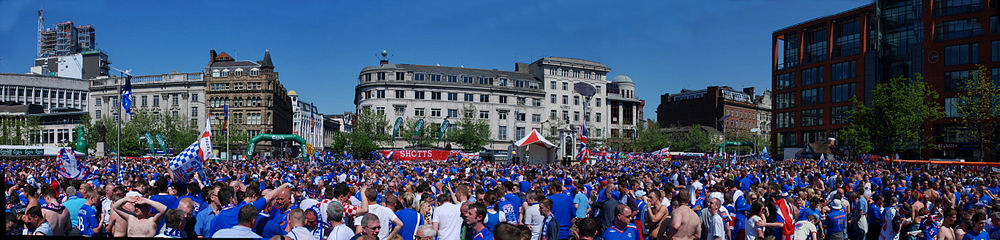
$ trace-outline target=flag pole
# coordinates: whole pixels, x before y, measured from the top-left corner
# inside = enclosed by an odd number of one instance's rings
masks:
[[[230,137],[230,133],[231,129],[229,128],[230,126],[228,121],[227,119],[225,128],[226,130],[226,135],[227,139],[226,143],[226,154],[228,155],[226,159],[229,160],[233,160],[229,158],[233,156],[233,155],[230,151],[230,144],[231,146]],[[228,117],[228,112],[227,115]]]
[[[123,106],[122,105],[121,93],[122,89],[122,81],[124,78],[124,73],[120,72],[120,76],[118,85],[119,89],[119,100],[117,104],[118,105],[117,118],[117,130],[116,153],[117,151],[116,158],[119,166],[118,171],[119,178],[123,178],[121,172],[124,167],[122,163],[121,156],[120,144],[121,138],[121,120],[122,116],[121,114]]]

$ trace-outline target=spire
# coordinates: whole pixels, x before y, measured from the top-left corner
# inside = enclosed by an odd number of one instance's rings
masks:
[[[262,68],[274,68],[269,51],[270,50],[265,50],[265,54],[261,63],[260,62]]]

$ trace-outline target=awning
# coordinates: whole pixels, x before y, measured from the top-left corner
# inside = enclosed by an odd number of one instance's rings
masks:
[[[538,131],[533,129],[531,133],[514,143],[519,147],[523,147],[529,144],[534,144],[546,147],[547,148],[555,148],[556,145],[548,141],[543,137],[541,135]]]

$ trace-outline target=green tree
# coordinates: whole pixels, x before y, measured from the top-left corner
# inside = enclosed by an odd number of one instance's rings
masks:
[[[406,119],[403,126],[401,128],[399,133],[400,137],[408,142],[411,147],[423,147],[430,146],[435,141],[438,134],[437,129],[432,127],[434,124],[425,121],[417,133],[416,125],[419,120],[415,119]],[[415,134],[418,134],[415,138]]]
[[[4,133],[0,135],[0,144],[5,145],[26,145],[35,144],[42,139],[40,139],[40,132],[43,128],[39,126],[39,117],[26,117],[11,116],[0,118],[0,132]]]
[[[993,139],[994,134],[990,134],[996,130],[999,115],[1000,117],[1000,87],[996,81],[992,79],[991,71],[982,65],[977,65],[978,69],[973,72],[970,79],[965,79],[960,86],[962,91],[958,95],[955,107],[962,123],[972,129],[973,137],[979,140],[980,146],[984,154],[980,156],[985,158],[987,153],[992,153]]]
[[[648,152],[659,150],[670,146],[670,141],[662,128],[655,122],[643,122],[637,125],[637,134],[635,146],[639,151]]]
[[[688,131],[683,133],[677,133],[673,138],[678,140],[673,142],[673,148],[679,151],[696,152],[709,152],[716,151],[718,146],[714,139],[717,137],[710,134],[702,129],[702,126],[698,124],[694,124],[688,127]]]
[[[373,152],[379,149],[379,143],[385,142],[389,141],[391,133],[388,132],[389,124],[384,113],[375,113],[369,109],[365,109],[357,115],[357,120],[353,126],[353,130],[348,137],[349,143],[347,148],[354,156],[367,157]]]
[[[937,101],[938,96],[923,79],[919,73],[913,78],[899,77],[893,78],[888,82],[877,84],[872,93],[872,102],[870,107],[866,106],[855,100],[856,109],[849,111],[853,121],[844,130],[844,138],[857,145],[860,153],[870,148],[877,154],[888,155],[898,153],[916,155],[923,144],[927,142],[923,137],[923,124],[937,119],[943,116],[942,107]]]
[[[488,144],[489,138],[489,125],[485,120],[473,118],[476,111],[476,108],[470,104],[462,108],[463,116],[456,124],[456,128],[450,131],[446,134],[448,141],[456,143],[466,151],[475,152],[481,151]]]

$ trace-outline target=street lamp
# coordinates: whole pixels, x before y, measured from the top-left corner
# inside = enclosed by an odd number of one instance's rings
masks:
[[[757,153],[757,147],[756,149],[757,143],[757,139],[759,131],[760,133],[760,128],[754,128],[749,131],[754,134],[754,141],[753,152],[756,153]]]
[[[718,120],[722,126],[722,139],[721,148],[724,152],[725,150],[725,146],[727,137],[726,134],[726,127],[725,120],[726,120],[733,116],[731,115],[725,115]]]

